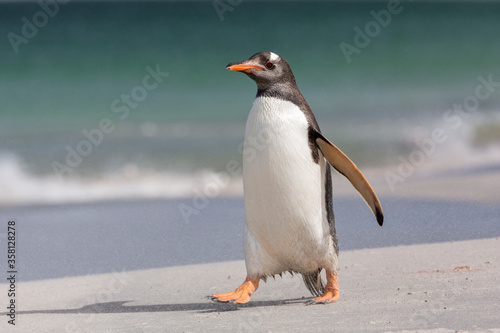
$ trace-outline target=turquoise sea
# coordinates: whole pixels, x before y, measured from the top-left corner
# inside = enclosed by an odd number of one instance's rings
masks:
[[[243,140],[245,121],[256,92],[255,84],[246,76],[225,70],[226,63],[245,59],[258,51],[272,51],[286,58],[294,71],[299,87],[316,115],[322,131],[363,169],[391,169],[433,137],[434,129],[441,129],[447,140],[435,144],[420,170],[443,164],[449,168],[477,163],[500,168],[500,2],[328,1],[324,2],[308,1],[200,1],[196,2],[146,1],[71,1],[66,4],[48,1],[43,2],[0,2],[0,205],[140,197],[183,197],[192,195],[215,172],[223,171],[230,160],[241,161],[240,145]],[[237,186],[226,193],[239,193]]]

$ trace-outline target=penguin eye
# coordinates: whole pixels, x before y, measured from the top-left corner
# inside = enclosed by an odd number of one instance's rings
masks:
[[[271,69],[274,68],[274,64],[271,62],[267,62],[265,65],[265,66],[267,69]]]

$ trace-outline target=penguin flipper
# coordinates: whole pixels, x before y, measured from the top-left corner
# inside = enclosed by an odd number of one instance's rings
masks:
[[[364,176],[354,163],[337,147],[319,132],[315,132],[316,137],[315,142],[325,158],[338,172],[346,177],[361,195],[372,211],[377,220],[378,224],[382,227],[384,217],[380,202],[373,189]]]

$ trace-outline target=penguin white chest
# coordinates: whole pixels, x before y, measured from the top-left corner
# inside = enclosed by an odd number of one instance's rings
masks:
[[[309,125],[305,115],[294,103],[270,97],[261,97],[256,99],[248,117],[245,136],[243,166],[246,222],[245,251],[248,270],[268,274],[279,273],[285,270],[312,271],[328,257],[326,253],[331,253],[331,239],[326,215],[325,198],[325,174],[326,162],[319,151],[319,163],[314,162],[312,151],[309,145],[308,132]]]

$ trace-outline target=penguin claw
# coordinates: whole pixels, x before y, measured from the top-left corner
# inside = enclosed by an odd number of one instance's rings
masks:
[[[214,302],[221,303],[226,303],[229,301],[224,301],[220,299],[219,298],[212,295],[212,296],[209,297],[210,300]]]
[[[321,297],[316,297],[318,298],[314,298],[305,303],[306,306],[312,305],[323,304],[323,305],[335,302],[337,300],[335,299],[321,299]]]
[[[215,294],[212,298],[212,301],[222,303],[238,304],[242,304],[247,303],[250,299],[249,295],[245,294],[239,294],[223,296],[223,294],[219,294],[216,296]]]
[[[314,298],[307,303],[307,305],[323,304],[327,304],[336,302],[339,298],[339,294],[338,291],[332,291],[328,290],[320,296],[315,298]]]

